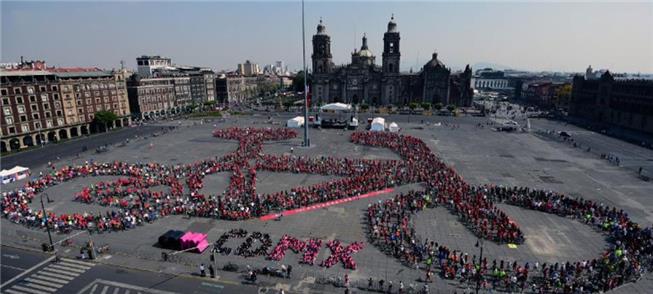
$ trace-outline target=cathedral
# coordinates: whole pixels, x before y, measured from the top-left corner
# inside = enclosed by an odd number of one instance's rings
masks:
[[[312,62],[312,92],[313,102],[318,104],[336,102],[376,105],[406,105],[412,102],[428,102],[433,104],[440,103],[447,105],[451,104],[464,107],[471,105],[473,93],[471,86],[472,69],[468,65],[463,72],[455,74],[438,59],[437,53],[433,54],[431,59],[416,73],[400,73],[400,35],[393,16],[388,24],[383,39],[384,43],[382,57],[381,66],[377,65],[375,56],[368,46],[367,37],[363,35],[361,48],[351,53],[351,64],[337,66],[332,62],[331,45],[331,39],[326,31],[326,27],[321,20],[317,27],[317,31],[312,40],[313,47]]]

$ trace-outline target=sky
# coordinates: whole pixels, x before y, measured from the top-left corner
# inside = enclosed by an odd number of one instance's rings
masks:
[[[321,16],[331,37],[333,58],[336,64],[349,63],[354,48],[360,47],[363,33],[367,35],[370,49],[377,56],[376,63],[381,64],[382,39],[390,17],[393,13],[401,35],[402,70],[418,69],[431,58],[433,51],[448,66],[458,70],[467,64],[490,63],[523,70],[583,72],[589,64],[596,69],[609,69],[614,72],[653,73],[653,2],[624,3],[498,2],[373,2],[369,1],[325,2],[307,1],[305,7],[307,64],[310,68],[311,40]],[[301,2],[264,1],[260,2],[172,2],[94,1],[86,2],[54,1],[40,2],[28,1],[14,2],[1,0],[0,4],[1,30],[0,62],[18,62],[23,55],[27,60],[42,59],[55,66],[95,66],[109,69],[119,67],[122,59],[130,69],[136,67],[136,57],[142,55],[161,55],[169,57],[177,64],[206,66],[219,70],[232,70],[247,59],[260,64],[270,64],[282,59],[292,70],[302,68]]]

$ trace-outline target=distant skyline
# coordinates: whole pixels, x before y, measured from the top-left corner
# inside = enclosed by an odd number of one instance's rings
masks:
[[[589,64],[595,69],[608,69],[614,72],[653,73],[653,2],[627,3],[545,3],[467,2],[459,3],[437,2],[321,2],[307,1],[306,6],[306,29],[307,63],[310,69],[311,39],[321,16],[331,37],[333,58],[336,64],[349,63],[352,50],[360,47],[363,33],[367,35],[370,49],[377,56],[376,63],[381,64],[382,36],[393,12],[401,35],[402,70],[419,70],[436,49],[439,57],[447,66],[457,69],[478,63],[491,63],[524,70],[582,72]],[[300,1],[290,2],[25,2],[2,1],[0,5],[2,30],[0,59],[1,63],[18,62],[22,54],[27,60],[42,59],[54,66],[95,66],[105,68],[118,68],[122,59],[129,68],[136,68],[135,57],[142,55],[161,55],[169,57],[177,64],[207,66],[217,70],[235,70],[237,64],[249,60],[262,65],[281,60],[292,69],[300,69],[302,65],[301,28],[301,5]]]

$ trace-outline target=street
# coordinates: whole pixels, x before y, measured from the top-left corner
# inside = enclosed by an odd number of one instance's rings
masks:
[[[140,293],[154,293],[158,294],[179,293],[258,293],[258,287],[242,285],[238,282],[222,280],[213,280],[206,278],[175,275],[130,269],[97,263],[92,261],[64,258],[56,262],[49,256],[39,252],[25,250],[6,246],[2,246],[2,286],[0,292],[14,294],[31,293],[35,294],[52,293],[113,293],[117,294]]]

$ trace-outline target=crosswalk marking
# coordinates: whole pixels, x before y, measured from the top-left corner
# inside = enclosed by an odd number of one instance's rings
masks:
[[[46,281],[39,279],[26,278],[25,281],[32,282],[30,283],[35,283],[43,285],[50,287],[56,288],[60,288],[64,285],[63,284]]]
[[[54,265],[48,266],[51,268],[56,268],[73,272],[82,273],[86,271],[85,269],[80,269],[65,267],[67,266],[52,264]]]
[[[86,266],[77,264],[69,263],[65,261],[63,261],[58,264],[68,267],[72,269],[87,270],[91,268],[90,266]]]
[[[106,294],[106,293],[108,290],[109,286],[107,286],[105,285],[102,290],[101,293],[102,294]]]
[[[62,259],[64,262],[77,264],[89,267],[93,267],[95,265],[94,263],[86,262],[83,261],[66,258],[62,258]]]
[[[67,281],[62,281],[61,279],[57,279],[52,277],[40,275],[39,274],[35,274],[31,276],[37,279],[48,281],[56,283],[63,283],[63,285],[67,284],[69,282]]]
[[[15,285],[11,288],[16,289],[22,291],[29,292],[27,293],[40,294],[47,294],[49,293],[38,290],[30,288],[20,286],[16,285]]]
[[[36,284],[37,283],[25,283],[27,284],[22,284],[20,285],[28,287],[42,290],[47,291],[54,292],[58,290],[55,288],[48,287]]]
[[[66,275],[62,275],[48,271],[51,269],[45,269],[39,272],[40,274],[52,277],[57,278],[63,279],[69,281],[73,280],[75,277],[68,276]]]
[[[84,273],[92,268],[96,264],[66,258],[62,258],[59,262],[48,264],[37,271],[32,273],[28,276],[19,280],[10,287],[6,289],[2,289],[1,293],[16,294],[49,294],[58,292],[64,286]],[[102,294],[106,294],[106,288]]]

